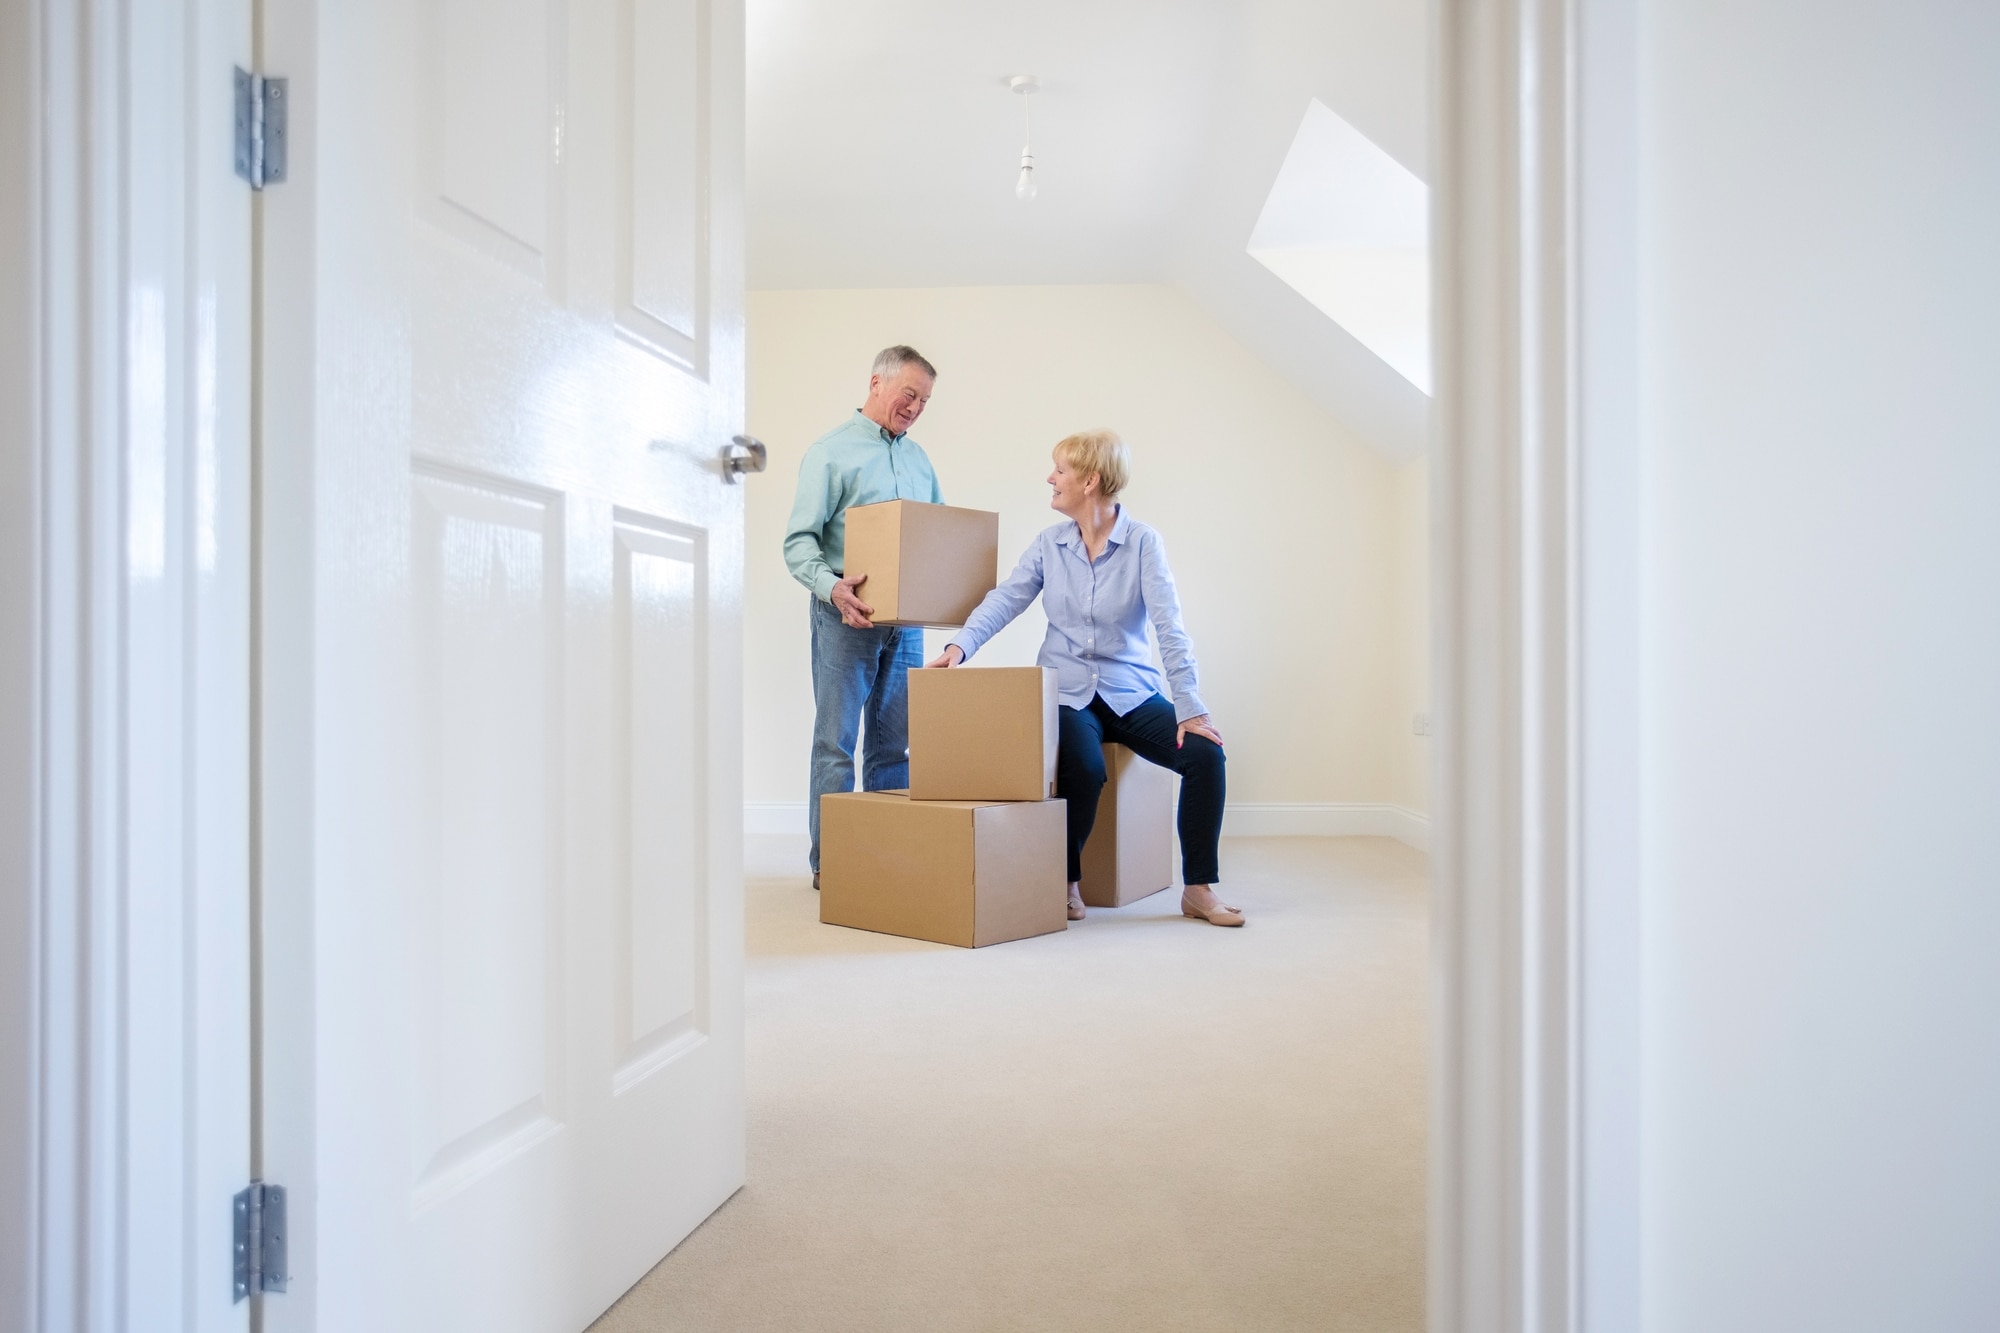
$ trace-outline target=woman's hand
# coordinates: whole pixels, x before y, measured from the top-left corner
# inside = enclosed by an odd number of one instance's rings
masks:
[[[1191,733],[1204,737],[1219,746],[1224,744],[1222,736],[1214,726],[1209,715],[1202,714],[1180,723],[1177,729],[1176,747],[1180,748],[1184,743],[1186,736]]]
[[[963,660],[963,653],[957,644],[948,644],[944,650],[934,659],[926,664],[927,668],[948,668],[958,666]]]

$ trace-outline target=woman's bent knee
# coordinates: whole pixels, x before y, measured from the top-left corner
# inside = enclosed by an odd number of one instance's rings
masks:
[[[1226,757],[1223,749],[1205,737],[1187,734],[1182,743],[1176,767],[1183,777],[1221,775],[1225,769]]]

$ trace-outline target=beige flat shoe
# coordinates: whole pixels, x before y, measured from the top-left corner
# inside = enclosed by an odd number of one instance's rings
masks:
[[[1067,918],[1072,921],[1080,921],[1086,918],[1086,908],[1079,894],[1072,892],[1068,898],[1067,909]]]
[[[1239,909],[1232,908],[1218,902],[1214,908],[1204,911],[1194,906],[1184,894],[1181,904],[1183,915],[1190,918],[1204,920],[1211,925],[1229,927],[1241,927],[1245,922],[1245,918]]]
[[[1241,913],[1243,909],[1239,906],[1223,903],[1219,896],[1216,896],[1216,902],[1223,910],[1234,913]],[[1183,890],[1184,898],[1188,891],[1188,886],[1183,885]],[[1211,893],[1213,896],[1213,890],[1212,886],[1208,886]]]

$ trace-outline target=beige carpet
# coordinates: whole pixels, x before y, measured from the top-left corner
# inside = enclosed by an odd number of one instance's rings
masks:
[[[675,1330],[1419,1330],[1423,1299],[1426,933],[1425,858],[1388,839],[1259,839],[1224,844],[1225,898],[1246,907],[1251,924],[1233,932],[1179,917],[1173,892],[1072,925],[1067,933],[969,951],[820,925],[806,878],[753,879],[748,886],[749,1183],[595,1325],[599,1333]]]

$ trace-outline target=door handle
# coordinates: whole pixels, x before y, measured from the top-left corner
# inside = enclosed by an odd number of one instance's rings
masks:
[[[730,484],[736,484],[744,475],[763,472],[767,467],[768,453],[765,445],[753,437],[738,434],[722,452],[723,469],[725,481]]]

